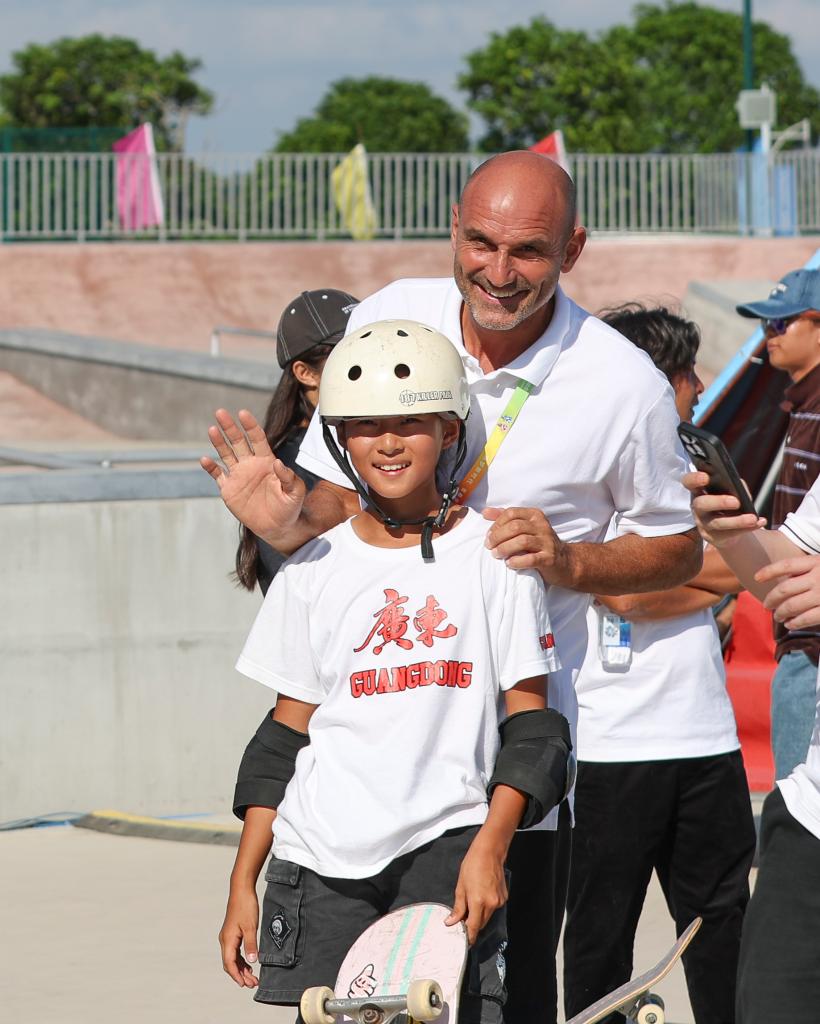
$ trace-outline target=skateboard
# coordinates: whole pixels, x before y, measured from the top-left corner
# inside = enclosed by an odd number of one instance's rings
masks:
[[[456,1024],[460,989],[468,950],[466,931],[461,922],[447,928],[444,924],[452,909],[438,903],[415,903],[390,913],[371,924],[353,944],[340,967],[334,989],[325,986],[306,989],[300,1003],[300,1013],[306,1024],[334,1024],[353,1021],[357,1024],[381,1024],[437,1021],[441,1024]]]
[[[665,1024],[664,1003],[658,996],[651,993],[650,989],[667,975],[694,937],[701,925],[702,919],[698,917],[686,928],[670,951],[653,967],[600,999],[567,1022],[567,1024],[595,1024],[613,1012],[619,1011],[625,1014],[628,1024]]]

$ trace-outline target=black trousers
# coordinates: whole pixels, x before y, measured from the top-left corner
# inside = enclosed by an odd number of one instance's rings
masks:
[[[506,977],[507,999],[503,1009],[504,1024],[557,1024],[557,991],[556,958],[567,893],[572,835],[569,809],[565,801],[560,807],[557,831],[525,831],[516,833],[508,855],[507,866],[511,874],[507,907],[507,930],[509,943],[506,953]]]
[[[758,878],[745,920],[738,973],[737,1024],[771,1024],[782,1021],[792,1024],[816,1024],[820,1019],[820,840],[801,825],[788,811],[779,790],[775,789],[766,799],[761,818],[760,855]]]
[[[652,870],[656,871],[678,934],[697,916],[704,918],[702,927],[683,958],[688,990],[696,1024],[731,1024],[734,1020],[735,982],[743,916],[749,897],[748,878],[755,846],[755,832],[747,783],[739,751],[712,757],[626,763],[579,763],[576,789],[575,824],[564,945],[565,1010],[568,1018],[632,977],[634,937]],[[620,1013],[607,1018],[608,1024],[625,1020]]]

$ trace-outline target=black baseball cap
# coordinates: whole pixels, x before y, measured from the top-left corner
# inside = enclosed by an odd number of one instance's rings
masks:
[[[286,306],[281,315],[277,329],[277,342],[276,351],[278,364],[283,368],[316,345],[334,345],[344,336],[350,314],[360,300],[344,292],[334,289],[318,289],[303,292]]]

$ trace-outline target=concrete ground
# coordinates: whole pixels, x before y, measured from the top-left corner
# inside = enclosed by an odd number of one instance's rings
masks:
[[[254,1004],[248,990],[238,990],[221,970],[216,937],[224,910],[227,881],[234,854],[232,847],[107,834],[65,825],[0,833],[0,872],[4,928],[0,929],[0,985],[4,1020],[20,1024],[242,1024],[246,1021],[291,1024],[293,1011]],[[639,928],[635,959],[636,972],[657,961],[675,939],[658,886],[653,883]],[[665,1000],[669,1024],[691,1024],[692,1018],[680,965],[657,988]]]

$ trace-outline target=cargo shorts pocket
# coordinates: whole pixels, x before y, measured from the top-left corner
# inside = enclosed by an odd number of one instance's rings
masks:
[[[271,857],[265,875],[267,886],[263,901],[259,956],[261,964],[291,968],[300,962],[303,944],[303,869],[297,864]]]

